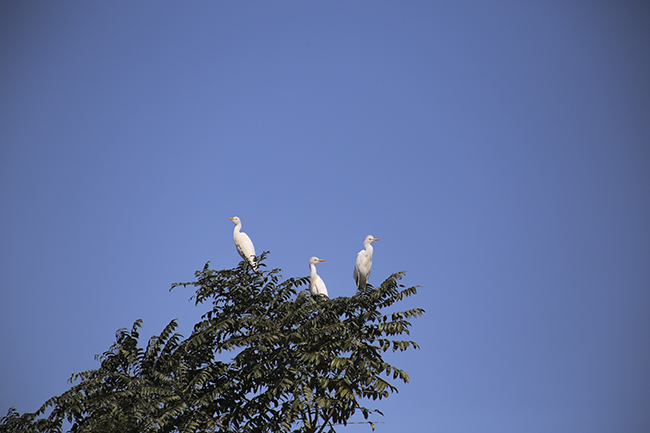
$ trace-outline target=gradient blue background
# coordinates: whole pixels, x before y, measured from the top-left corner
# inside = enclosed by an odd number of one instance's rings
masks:
[[[67,389],[70,374],[98,366],[92,357],[110,347],[116,330],[142,317],[144,341],[176,317],[185,336],[207,307],[193,307],[189,289],[168,290],[172,282],[189,281],[208,259],[216,269],[234,267],[240,259],[232,242],[232,216],[239,215],[258,252],[269,250],[268,266],[282,268],[285,276],[307,276],[310,255],[327,259],[317,267],[332,296],[353,294],[352,263],[367,233],[378,237],[370,283],[377,285],[393,272],[406,271],[405,285],[422,285],[419,294],[403,303],[403,308],[424,307],[427,314],[414,322],[412,337],[422,348],[387,358],[411,374],[411,382],[386,401],[368,404],[386,413],[377,432],[629,432],[650,432],[650,8],[646,2],[570,1],[300,1],[90,2],[4,1],[0,3],[0,345],[0,410],[34,411],[48,398]],[[369,431],[369,426],[350,426],[340,431]]]

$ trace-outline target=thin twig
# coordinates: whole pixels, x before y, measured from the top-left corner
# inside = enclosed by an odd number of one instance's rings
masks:
[[[384,422],[378,422],[368,421],[365,421],[361,422],[349,422],[346,424],[370,424],[370,427],[371,425],[373,432],[375,429],[375,424],[382,423],[386,423]],[[345,425],[343,424],[334,424],[337,425]]]

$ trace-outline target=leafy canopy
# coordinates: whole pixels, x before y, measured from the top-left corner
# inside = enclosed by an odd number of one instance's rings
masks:
[[[389,307],[406,297],[416,294],[416,288],[398,284],[404,273],[393,274],[377,288],[370,286],[353,296],[330,299],[322,295],[312,296],[300,287],[308,285],[308,277],[281,279],[280,269],[265,270],[265,252],[260,258],[260,269],[256,272],[243,260],[237,268],[217,271],[209,268],[209,263],[196,274],[196,281],[175,284],[171,287],[195,287],[195,304],[211,304],[211,308],[194,327],[188,339],[175,332],[178,324],[173,320],[143,348],[139,346],[139,319],[130,330],[120,329],[116,335],[116,342],[99,358],[100,368],[72,375],[74,385],[60,396],[51,398],[36,413],[19,415],[13,408],[0,421],[0,432],[62,432],[64,419],[69,422],[73,433],[98,432],[297,432],[306,433],[335,432],[335,425],[345,425],[358,410],[367,419],[373,411],[361,405],[365,400],[381,400],[397,389],[390,380],[410,381],[407,373],[384,361],[382,354],[387,351],[399,351],[419,347],[414,341],[394,339],[409,331],[410,320],[423,314],[420,308],[388,313]],[[49,416],[36,419],[51,409]]]

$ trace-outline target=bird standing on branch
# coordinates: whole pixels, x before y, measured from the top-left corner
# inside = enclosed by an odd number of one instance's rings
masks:
[[[322,279],[317,273],[315,265],[320,262],[325,261],[325,259],[320,259],[314,256],[310,258],[309,262],[309,266],[311,270],[309,290],[310,289],[311,295],[322,294],[328,297],[327,287]]]
[[[238,252],[243,259],[248,261],[248,262],[255,271],[257,270],[257,264],[255,261],[255,251],[254,246],[251,240],[247,234],[240,231],[242,226],[241,219],[236,216],[228,219],[233,221],[236,225],[233,233],[233,239],[236,246]]]
[[[373,251],[372,243],[380,239],[376,238],[369,234],[364,241],[364,249],[360,251],[357,255],[353,276],[357,285],[357,290],[364,290],[366,286],[372,265]]]

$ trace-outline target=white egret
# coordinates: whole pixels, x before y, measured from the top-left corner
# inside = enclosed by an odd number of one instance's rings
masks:
[[[321,294],[328,296],[327,288],[321,277],[317,273],[315,265],[320,262],[325,261],[325,259],[320,259],[314,256],[310,258],[309,262],[309,266],[311,270],[310,281],[309,289],[312,295]]]
[[[241,221],[239,217],[235,216],[236,217],[228,218],[233,221],[236,225],[233,233],[233,239],[236,246],[237,250],[241,257],[249,262],[253,269],[253,270],[257,270],[257,265],[255,262],[255,251],[254,246],[251,240],[247,234],[240,231],[242,225]]]
[[[372,265],[373,252],[373,248],[371,244],[375,241],[379,240],[379,238],[375,238],[371,235],[368,235],[364,241],[364,249],[360,251],[357,255],[353,276],[357,285],[357,290],[364,290],[366,286]]]

